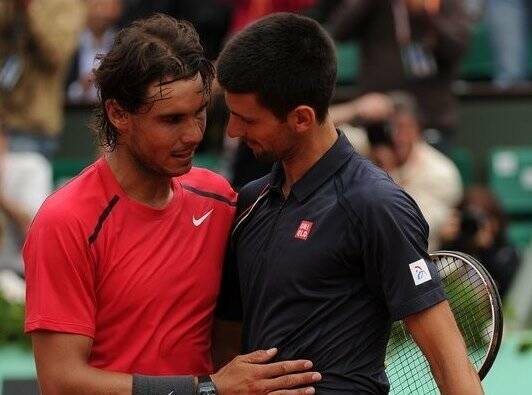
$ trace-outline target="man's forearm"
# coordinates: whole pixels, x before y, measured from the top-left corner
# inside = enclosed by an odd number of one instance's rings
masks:
[[[432,371],[442,395],[480,395],[484,394],[478,375],[469,361],[465,363],[458,363],[448,364],[445,366],[431,366]]]
[[[416,342],[423,352],[429,363],[431,370],[440,390],[443,395],[479,395],[483,393],[479,377],[468,358],[465,344],[450,309],[448,302],[444,301],[422,311],[408,316],[404,320],[409,330]]]
[[[69,372],[55,372],[51,371],[45,367],[40,369],[38,365],[38,372],[39,383],[42,395],[131,395],[133,378],[131,375],[121,373],[109,372],[87,366],[71,368]]]
[[[192,376],[149,376],[137,375],[133,376],[128,374],[110,372],[86,366],[81,368],[75,369],[68,375],[64,375],[64,378],[49,376],[47,380],[40,380],[42,395],[144,395],[158,393],[173,393],[173,395],[195,395],[196,378]]]

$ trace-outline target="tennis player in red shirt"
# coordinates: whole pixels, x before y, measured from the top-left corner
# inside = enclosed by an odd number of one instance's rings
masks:
[[[102,102],[93,126],[105,148],[103,156],[45,201],[31,227],[24,249],[27,290],[26,330],[32,337],[39,382],[43,395],[58,394],[233,394],[240,393],[313,394],[312,383],[320,379],[320,375],[309,371],[310,361],[286,361],[267,364],[277,350],[261,351],[238,357],[214,374],[211,357],[213,314],[220,283],[221,267],[235,208],[236,195],[225,179],[207,170],[192,168],[191,161],[205,129],[205,114],[215,69],[205,57],[196,32],[190,24],[160,15],[135,23],[120,32],[110,52],[103,58],[95,75]]]

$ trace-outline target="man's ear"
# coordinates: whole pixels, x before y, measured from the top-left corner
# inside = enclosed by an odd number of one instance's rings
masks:
[[[113,99],[110,99],[105,101],[105,107],[108,118],[115,128],[119,131],[125,131],[129,129],[130,117],[130,113],[119,105],[117,101]]]
[[[313,128],[317,121],[316,116],[314,109],[309,106],[305,105],[300,105],[290,112],[287,117],[287,121],[291,129],[299,133],[303,133]]]

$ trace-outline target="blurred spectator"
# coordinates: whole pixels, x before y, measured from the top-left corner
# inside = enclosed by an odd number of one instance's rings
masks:
[[[490,32],[495,68],[494,83],[501,88],[509,88],[516,85],[526,83],[528,78],[528,50],[529,36],[531,32],[530,25],[532,14],[532,3],[527,0],[487,0],[487,15],[486,22]]]
[[[179,19],[187,20],[193,24],[200,37],[205,52],[208,58],[212,60],[216,59],[230,26],[231,12],[230,0],[153,0],[149,1],[143,0],[124,0],[125,10],[120,26],[124,26],[136,19],[142,18],[158,12],[167,14]]]
[[[444,151],[456,126],[457,118],[455,99],[451,91],[451,85],[457,76],[461,58],[465,53],[468,45],[473,22],[465,10],[463,0],[343,0],[329,18],[328,24],[335,39],[340,40],[356,39],[360,44],[360,54],[359,87],[362,93],[371,92],[387,92],[393,90],[404,90],[413,93],[421,107],[422,118],[427,140]]]
[[[231,33],[235,33],[243,28],[248,24],[269,14],[277,12],[298,12],[300,13],[310,8],[315,5],[316,0],[224,0],[233,6],[233,17],[231,29]]]
[[[368,136],[371,146],[371,158],[391,175],[395,182],[405,189],[417,203],[429,225],[429,252],[437,249],[440,244],[439,236],[441,227],[446,221],[458,204],[462,196],[462,184],[458,170],[451,160],[425,142],[422,137],[417,106],[414,98],[406,94],[394,93],[392,97],[394,108],[390,123],[383,122],[380,127],[373,123],[368,129]]]
[[[87,21],[86,28],[80,37],[78,49],[73,59],[69,75],[67,81],[67,98],[70,103],[95,103],[97,100],[97,92],[94,86],[92,70],[99,65],[94,61],[97,54],[103,54],[107,53],[113,42],[117,31],[115,25],[120,17],[122,10],[122,0],[86,0],[87,6]]]
[[[506,236],[506,219],[499,203],[489,189],[481,186],[476,186],[468,189],[458,211],[454,213],[440,230],[444,249],[458,250],[469,254],[477,258],[485,267],[492,276],[497,284],[501,297],[505,296],[519,267],[520,261],[516,248],[509,242]]]
[[[387,119],[393,114],[393,102],[390,96],[387,94],[372,92],[363,95],[351,101],[330,106],[329,113],[331,119],[335,125],[340,125],[353,122],[355,123],[359,120],[363,120],[367,122],[379,122]]]
[[[393,104],[392,100],[388,94],[378,93],[371,92],[363,95],[353,100],[343,103],[331,105],[329,109],[329,115],[334,124],[344,133],[357,152],[365,156],[369,156],[370,152],[368,137],[366,131],[362,128],[354,126],[363,123],[366,128],[373,126],[377,128],[383,125],[383,122],[389,119],[393,113]],[[382,148],[379,143],[379,147],[375,150],[386,150],[390,148],[386,143]],[[377,144],[377,141],[372,142]],[[389,169],[385,168],[386,172]]]
[[[66,69],[78,42],[78,35],[85,24],[85,5],[83,0],[1,0],[0,5],[0,118],[4,119],[10,138],[10,149],[17,151],[38,151],[51,158],[57,146],[56,138],[62,127],[63,88]]]
[[[41,154],[33,152],[8,152],[8,138],[0,124],[0,214],[4,228],[3,235],[0,246],[0,270],[7,269],[14,271],[20,274],[23,272],[21,250],[28,228],[35,214],[42,203],[51,192],[52,180],[52,173],[50,164]]]

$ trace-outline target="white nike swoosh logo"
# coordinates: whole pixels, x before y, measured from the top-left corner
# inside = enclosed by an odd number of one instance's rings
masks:
[[[202,224],[208,216],[212,213],[213,209],[212,209],[209,211],[201,217],[197,219],[196,219],[194,215],[193,216],[192,221],[193,223],[196,227]]]

